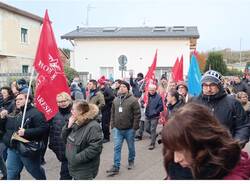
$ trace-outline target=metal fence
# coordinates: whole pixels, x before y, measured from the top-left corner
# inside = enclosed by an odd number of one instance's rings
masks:
[[[16,80],[19,79],[23,78],[28,81],[30,77],[31,73],[0,73],[0,86],[10,86],[11,83]]]

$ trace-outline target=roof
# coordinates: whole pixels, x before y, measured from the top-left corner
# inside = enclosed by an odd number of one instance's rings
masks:
[[[43,22],[43,18],[36,15],[20,9],[14,7],[6,4],[2,2],[0,2],[0,8],[4,9],[11,12],[24,16],[39,22],[41,23]]]
[[[199,38],[199,35],[197,27],[193,26],[194,27],[176,26],[171,27],[161,26],[156,26],[154,27],[85,27],[81,28],[77,27],[77,29],[62,36],[60,37],[63,39],[69,39],[71,40],[79,38],[166,38],[173,38],[185,37],[192,38]]]

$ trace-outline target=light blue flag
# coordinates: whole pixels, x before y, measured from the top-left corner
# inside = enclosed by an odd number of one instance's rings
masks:
[[[193,54],[191,58],[191,61],[188,73],[188,90],[190,95],[194,96],[198,96],[201,92],[201,74],[199,66],[197,62],[197,60],[194,54]]]

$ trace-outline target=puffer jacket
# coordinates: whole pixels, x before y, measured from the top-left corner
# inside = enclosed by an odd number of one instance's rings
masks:
[[[242,142],[248,142],[250,134],[249,135],[250,123],[248,120],[246,113],[243,108],[239,101],[237,100],[233,97],[229,95],[227,95],[222,86],[219,86],[219,91],[217,94],[210,96],[205,95],[201,94],[201,95],[197,97],[192,99],[192,101],[202,104],[208,107],[210,110],[215,116],[219,121],[220,123],[229,129],[231,133],[234,138],[241,141]]]
[[[68,166],[69,172],[72,177],[77,180],[90,179],[94,179],[97,175],[100,163],[100,155],[102,151],[102,141],[103,137],[101,128],[99,124],[95,119],[99,111],[97,106],[93,104],[89,104],[90,110],[86,113],[82,115],[81,120],[75,122],[71,128],[67,128],[68,124],[63,127],[62,133],[62,137],[66,144],[66,157],[68,161]]]
[[[71,111],[72,105],[71,103],[68,107],[63,109],[59,108],[59,112],[51,119],[49,123],[50,127],[49,138],[49,147],[56,155],[58,160],[61,161],[62,161],[66,160],[65,153],[65,148],[66,150],[65,144],[62,138],[61,139],[61,134],[63,126],[69,121],[69,117],[71,116]]]

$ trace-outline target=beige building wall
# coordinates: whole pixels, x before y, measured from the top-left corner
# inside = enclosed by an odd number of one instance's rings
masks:
[[[0,9],[0,73],[11,72],[9,73],[16,72],[22,72],[22,65],[29,65],[29,69],[33,63],[35,56],[41,27],[41,23],[27,17],[19,15],[9,11],[3,10],[5,9]],[[28,39],[27,43],[21,43],[21,28],[24,28],[28,30]]]

